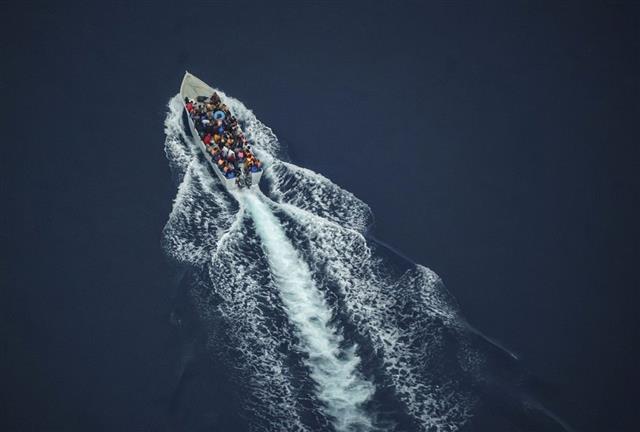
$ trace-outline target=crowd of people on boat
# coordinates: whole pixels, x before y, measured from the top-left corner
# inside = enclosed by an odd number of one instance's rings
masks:
[[[196,100],[185,98],[185,106],[206,149],[217,166],[226,178],[231,179],[241,176],[243,169],[245,173],[257,172],[262,169],[262,163],[255,156],[251,150],[249,142],[240,128],[236,119],[230,112],[228,108],[221,100],[215,91],[211,97],[198,96]]]

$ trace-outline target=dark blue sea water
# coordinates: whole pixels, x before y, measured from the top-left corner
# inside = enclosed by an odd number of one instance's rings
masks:
[[[581,431],[633,431],[637,326],[638,199],[638,12],[636,4],[456,4],[315,2],[264,4],[222,3],[184,5],[116,5],[3,4],[1,90],[7,96],[3,105],[1,306],[2,428],[9,431],[130,430],[318,430],[348,428],[396,430],[562,430],[562,424]],[[185,142],[166,129],[168,106],[186,69],[240,101],[277,136],[278,145],[267,150],[274,167],[260,194],[236,198],[223,192]],[[290,287],[303,287],[306,308],[296,308],[299,292]],[[190,156],[183,166],[178,151]]]

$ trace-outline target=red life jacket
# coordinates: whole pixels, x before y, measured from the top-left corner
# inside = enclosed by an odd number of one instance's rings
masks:
[[[189,101],[186,105],[186,108],[190,113],[193,109],[193,104],[190,102]]]
[[[209,145],[211,141],[211,137],[212,138],[210,134],[206,134],[203,139],[203,142],[207,145]]]

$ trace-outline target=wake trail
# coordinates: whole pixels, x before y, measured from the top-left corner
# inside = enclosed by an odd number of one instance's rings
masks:
[[[279,288],[280,298],[299,339],[299,347],[306,355],[304,362],[310,371],[310,375],[316,386],[317,397],[323,404],[327,414],[333,421],[336,431],[368,431],[374,428],[373,423],[363,406],[371,397],[375,390],[373,384],[361,376],[357,368],[360,363],[355,344],[343,349],[344,341],[338,328],[332,324],[332,312],[320,291],[313,281],[311,270],[305,261],[301,258],[288,238],[278,219],[265,201],[266,197],[252,191],[243,191],[234,195],[245,208],[252,219],[266,255],[272,276]]]
[[[228,368],[234,386],[231,390],[243,408],[237,415],[246,419],[249,432],[283,431],[302,432],[317,431],[362,432],[375,430],[437,432],[457,432],[461,430],[507,430],[501,426],[515,421],[534,422],[544,431],[571,430],[519,387],[524,375],[493,348],[506,349],[467,323],[438,275],[372,235],[374,216],[367,204],[322,175],[286,161],[275,133],[239,100],[217,92],[235,114],[259,158],[267,165],[259,190],[228,191],[208,166],[196,142],[184,132],[182,101],[179,95],[171,99],[165,125],[165,152],[178,189],[163,235],[163,246],[170,257],[190,269],[189,295],[206,330],[206,344],[212,358]],[[518,356],[506,351],[514,361]]]

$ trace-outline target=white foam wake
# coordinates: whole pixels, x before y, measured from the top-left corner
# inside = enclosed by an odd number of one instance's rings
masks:
[[[280,297],[299,338],[299,348],[307,355],[305,363],[315,384],[318,398],[324,405],[326,413],[332,418],[336,431],[372,430],[372,422],[362,406],[374,394],[374,386],[360,375],[357,369],[361,359],[355,353],[356,348],[355,343],[346,349],[342,349],[343,338],[337,328],[331,323],[332,313],[321,293],[314,283],[309,267],[301,258],[287,237],[279,221],[264,201],[252,191],[236,194],[251,216],[266,255],[272,275],[279,289]]]
[[[240,102],[223,94],[223,99],[233,110],[267,167],[263,182],[265,193],[244,191],[231,196],[207,166],[195,144],[182,130],[180,98],[173,98],[167,118],[165,152],[180,186],[163,236],[168,255],[192,268],[198,281],[192,293],[198,311],[209,325],[210,348],[231,368],[251,431],[368,430],[389,422],[403,421],[406,426],[386,430],[457,431],[467,422],[472,405],[467,391],[461,387],[459,369],[468,363],[465,350],[457,350],[450,341],[463,341],[456,329],[457,318],[436,275],[422,266],[395,272],[393,266],[372,249],[363,234],[374,218],[368,206],[318,173],[281,161],[278,138]],[[392,399],[394,413],[386,414],[379,409],[380,397]],[[359,358],[354,340],[360,341],[359,353],[367,353],[367,358]],[[360,371],[377,384],[364,379]]]

